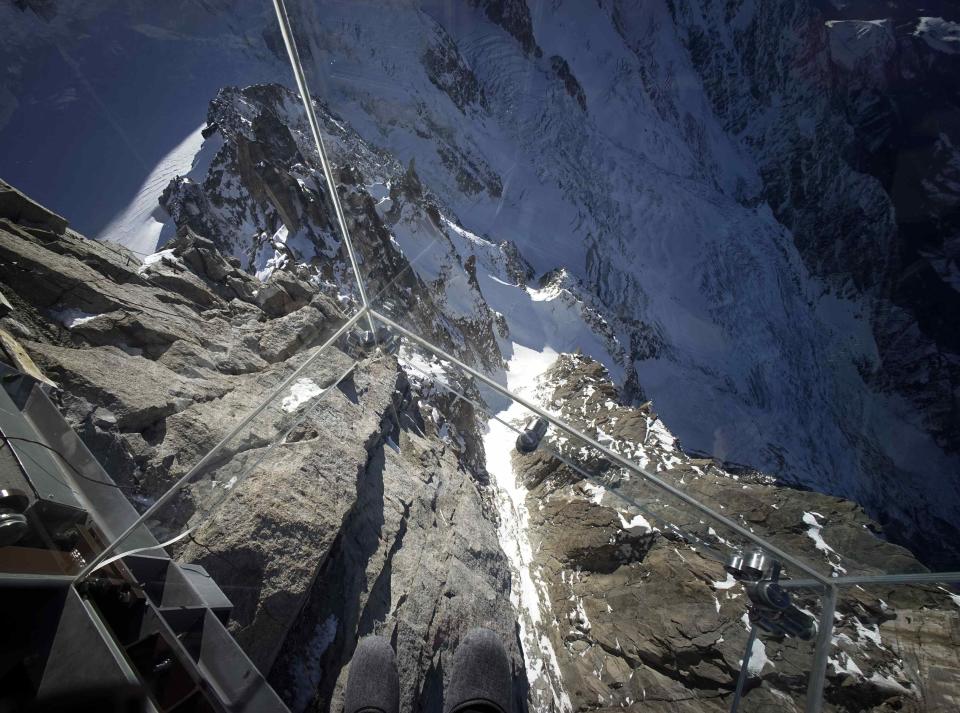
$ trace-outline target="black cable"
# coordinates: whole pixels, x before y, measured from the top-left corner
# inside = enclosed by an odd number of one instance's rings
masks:
[[[10,436],[0,433],[0,438],[4,440],[4,445],[9,445],[9,441],[14,440],[29,443],[40,446],[54,453],[78,476],[83,479],[97,484],[116,488],[122,490],[137,490],[137,488],[130,486],[124,486],[111,482],[100,481],[83,473],[66,458],[61,452],[49,445],[40,441],[22,437]],[[12,446],[10,446],[14,453]]]

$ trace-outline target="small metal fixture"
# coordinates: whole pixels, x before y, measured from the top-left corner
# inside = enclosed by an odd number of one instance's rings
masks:
[[[548,420],[541,418],[532,419],[527,425],[523,432],[518,437],[516,443],[516,448],[520,453],[527,454],[534,452],[539,446],[548,429],[549,425]]]
[[[748,664],[758,632],[763,631],[776,636],[794,637],[806,641],[813,638],[816,630],[813,618],[792,604],[790,593],[779,584],[782,565],[778,560],[770,558],[761,550],[757,549],[747,553],[737,552],[731,555],[725,567],[726,571],[742,583],[749,599],[748,618],[751,625],[731,707],[731,713],[737,713],[748,673]]]
[[[13,545],[21,539],[28,529],[28,524],[25,513],[29,505],[29,499],[25,493],[15,488],[13,489],[0,489],[0,546],[6,546]]]
[[[369,352],[380,346],[386,353],[395,354],[400,348],[400,338],[392,333],[387,327],[376,327],[376,331],[366,330],[353,330],[346,335],[345,342],[347,350],[355,354],[359,352]]]
[[[754,550],[747,553],[737,552],[730,556],[725,567],[726,571],[743,583],[750,601],[749,619],[753,626],[775,635],[791,636],[805,640],[812,639],[814,632],[814,623],[812,618],[797,608],[792,602],[790,593],[779,584],[781,565],[779,561],[773,559],[769,560],[762,550]]]
[[[742,581],[758,581],[763,577],[767,564],[767,558],[765,554],[762,550],[756,549],[745,554],[741,552],[736,552],[731,555],[725,567],[726,571],[732,575],[735,579]]]
[[[812,639],[815,633],[814,619],[798,609],[792,602],[790,594],[774,580],[765,580],[746,585],[747,594],[750,599],[749,620],[754,626],[774,635],[794,637],[806,641]]]

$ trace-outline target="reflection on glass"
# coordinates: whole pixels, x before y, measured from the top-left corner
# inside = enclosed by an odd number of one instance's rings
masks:
[[[960,643],[956,636],[958,618],[956,583],[908,584],[891,582],[886,584],[864,584],[843,589],[838,600],[833,632],[827,665],[825,701],[838,708],[849,704],[849,700],[870,701],[885,701],[887,705],[903,706],[908,710],[938,711],[947,710],[953,705],[960,681],[960,674],[955,663]]]
[[[957,88],[960,15],[944,4],[781,4],[501,2],[145,2],[18,0],[0,8],[5,68],[0,87],[0,594],[11,617],[0,707],[15,709],[88,680],[127,680],[159,710],[323,710],[340,705],[359,640],[380,633],[399,659],[401,710],[436,710],[448,701],[452,657],[472,626],[490,628],[510,658],[514,710],[634,709],[912,711],[948,709],[956,696],[958,513],[957,363]]]

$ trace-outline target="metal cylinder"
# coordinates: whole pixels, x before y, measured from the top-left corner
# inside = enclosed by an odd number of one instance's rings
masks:
[[[29,505],[29,499],[25,493],[17,489],[0,489],[0,546],[7,546],[12,545],[19,541],[28,530],[28,523],[24,513]]]
[[[788,609],[784,611],[781,617],[784,629],[790,634],[802,640],[807,641],[811,640],[815,633],[814,620],[795,606],[791,605]]]
[[[739,580],[743,578],[743,569],[745,562],[745,558],[741,552],[736,552],[731,554],[725,566],[725,570],[735,578]]]
[[[766,571],[767,561],[766,554],[760,549],[751,551],[747,554],[742,568],[743,578],[752,581],[756,581],[761,579]]]

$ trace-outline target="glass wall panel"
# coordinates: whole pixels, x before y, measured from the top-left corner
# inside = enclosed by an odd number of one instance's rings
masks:
[[[947,711],[955,707],[960,683],[960,638],[957,633],[960,622],[956,581],[949,583],[911,584],[899,583],[866,583],[843,588],[838,604],[827,670],[828,684],[824,692],[825,709],[845,710],[855,706],[886,706],[911,711]]]
[[[60,631],[91,632],[115,675],[140,687],[158,710],[330,710],[342,707],[351,661],[363,636],[382,634],[398,656],[401,710],[442,710],[457,649],[472,626],[491,629],[507,650],[514,711],[937,711],[957,708],[960,446],[956,424],[957,328],[958,91],[960,15],[946,4],[629,2],[277,0],[70,3],[18,0],[1,9],[0,205],[0,596],[18,614],[38,587],[58,594],[18,622],[0,706],[16,708],[49,689],[57,659]]]

